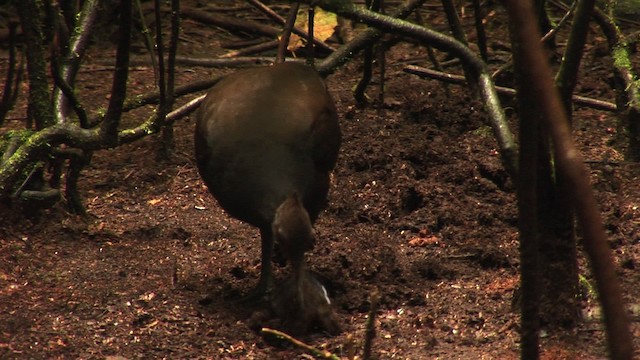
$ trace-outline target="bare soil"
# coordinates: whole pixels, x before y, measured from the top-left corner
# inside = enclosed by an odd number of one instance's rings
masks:
[[[428,65],[424,47],[403,43],[387,53],[385,104],[377,104],[377,84],[367,92],[374,103],[365,109],[356,108],[351,91],[359,76],[360,61],[351,62],[326,79],[341,114],[343,143],[330,194],[330,205],[317,221],[318,244],[307,258],[328,289],[344,332],[337,336],[315,333],[300,339],[344,358],[361,348],[372,291],[379,290],[381,298],[373,350],[379,358],[416,359],[518,359],[518,311],[513,302],[518,283],[518,240],[515,190],[502,166],[483,106],[465,88],[419,79],[401,71],[406,62]],[[90,218],[67,214],[62,205],[27,216],[5,206],[0,210],[0,358],[68,358],[97,359],[115,355],[127,358],[278,359],[305,358],[301,349],[261,336],[251,318],[257,308],[235,302],[256,284],[260,269],[260,241],[257,229],[230,218],[221,210],[200,179],[193,158],[193,116],[175,123],[176,155],[168,161],[158,158],[159,136],[151,136],[134,143],[95,153],[90,166],[84,169],[80,187]],[[578,106],[575,111],[575,138],[588,163],[627,303],[635,309],[632,328],[640,350],[638,315],[640,248],[640,165],[623,161],[622,149],[616,146],[616,115]],[[542,335],[543,359],[605,359],[605,337],[595,296],[584,288],[584,320],[576,329],[545,329]],[[107,104],[113,67],[103,64],[115,57],[106,33],[92,50],[78,78],[81,99],[91,111]],[[609,57],[601,51],[605,41],[594,26],[582,66],[579,94],[613,101]],[[181,55],[217,56],[225,52],[218,44],[236,36],[185,18],[180,46]],[[489,14],[490,56],[494,59],[505,58],[506,24],[501,7]],[[129,97],[155,89],[151,66],[135,66],[130,75]],[[234,70],[179,67],[177,75],[179,85]],[[22,126],[26,112],[22,98],[3,131]],[[139,123],[150,115],[151,107],[126,113],[123,126]],[[446,29],[441,10],[422,11],[430,27]],[[596,286],[581,252],[581,271],[587,285]],[[276,277],[283,279],[287,268],[276,266]],[[239,13],[265,19],[245,7]],[[6,69],[6,48],[0,61]],[[514,106],[511,100],[504,98],[505,107]],[[195,1],[184,1],[183,6],[195,6]],[[473,24],[468,14],[464,24]]]

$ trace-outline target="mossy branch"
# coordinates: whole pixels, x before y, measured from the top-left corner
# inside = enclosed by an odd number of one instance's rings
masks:
[[[640,82],[631,62],[631,56],[628,43],[624,35],[613,18],[596,8],[594,15],[597,22],[601,28],[607,39],[613,60],[614,78],[614,85],[617,93],[616,100],[620,115],[622,119],[621,124],[624,128],[619,132],[627,135],[629,144],[627,153],[627,157],[633,161],[640,161]]]

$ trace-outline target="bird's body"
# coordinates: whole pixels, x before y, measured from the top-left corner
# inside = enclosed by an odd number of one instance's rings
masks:
[[[279,242],[284,254],[293,264],[303,262],[304,252],[310,249],[314,242],[311,227],[321,210],[326,206],[330,172],[335,165],[341,138],[335,105],[322,80],[314,70],[302,64],[285,63],[267,67],[255,68],[227,76],[211,89],[198,111],[195,136],[196,160],[201,177],[222,208],[231,216],[258,227],[262,237],[262,272],[257,292],[265,292],[271,286],[271,251],[274,239]]]

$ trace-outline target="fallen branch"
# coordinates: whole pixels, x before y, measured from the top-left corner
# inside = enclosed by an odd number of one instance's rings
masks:
[[[178,97],[189,94],[209,89],[219,81],[223,77],[221,76],[213,78],[199,81],[186,84],[175,88],[174,95]],[[123,106],[123,111],[125,112],[147,105],[155,105],[160,103],[160,93],[156,91],[144,95],[137,96],[132,99],[128,99]]]
[[[365,340],[363,350],[363,360],[367,360],[371,359],[371,352],[373,344],[373,340],[376,336],[376,317],[379,305],[380,299],[380,294],[378,289],[374,289],[370,296],[370,307],[367,322],[366,321]]]
[[[251,46],[238,50],[233,51],[220,56],[222,58],[231,58],[239,56],[243,56],[261,53],[267,51],[274,49],[278,49],[277,48],[280,43],[280,40],[269,40],[262,43]]]
[[[409,65],[402,70],[405,72],[416,75],[422,78],[429,78],[438,80],[453,84],[464,85],[466,82],[463,76],[451,74],[413,65]],[[573,95],[572,99],[575,104],[593,108],[599,110],[615,112],[617,111],[617,106],[613,103],[605,101],[577,95]],[[516,90],[511,88],[499,86],[495,86],[497,92],[504,95],[515,96]]]
[[[261,35],[272,38],[277,38],[280,32],[280,30],[274,27],[266,25],[253,21],[246,20],[236,17],[210,13],[190,8],[186,8],[182,10],[182,15],[203,23],[220,27],[229,30],[237,30],[248,33]]]
[[[189,66],[216,67],[237,67],[251,65],[269,65],[274,63],[274,57],[245,57],[223,58],[202,58],[182,56],[176,56],[176,65]],[[146,66],[152,64],[148,57],[141,57],[137,56],[132,58],[130,62],[130,66]],[[107,61],[97,61],[97,63],[105,65],[114,65],[112,60]]]
[[[340,357],[327,351],[323,351],[305,343],[283,332],[274,329],[268,328],[262,328],[260,332],[264,335],[267,334],[275,336],[280,339],[285,340],[298,347],[303,349],[314,356],[323,359],[340,360]]]

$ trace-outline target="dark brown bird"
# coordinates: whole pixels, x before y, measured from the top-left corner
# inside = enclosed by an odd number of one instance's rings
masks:
[[[296,63],[285,63],[267,67],[256,68],[236,73],[226,77],[210,90],[198,111],[195,135],[195,152],[199,172],[208,188],[224,210],[231,216],[258,227],[262,237],[262,265],[260,279],[253,295],[262,296],[272,288],[271,258],[274,240],[279,243],[283,254],[292,263],[294,278],[301,279],[304,272],[304,255],[314,244],[312,225],[321,211],[326,207],[330,172],[335,165],[341,140],[341,135],[335,105],[321,78],[312,68]],[[301,286],[297,288],[300,295],[303,291]]]

